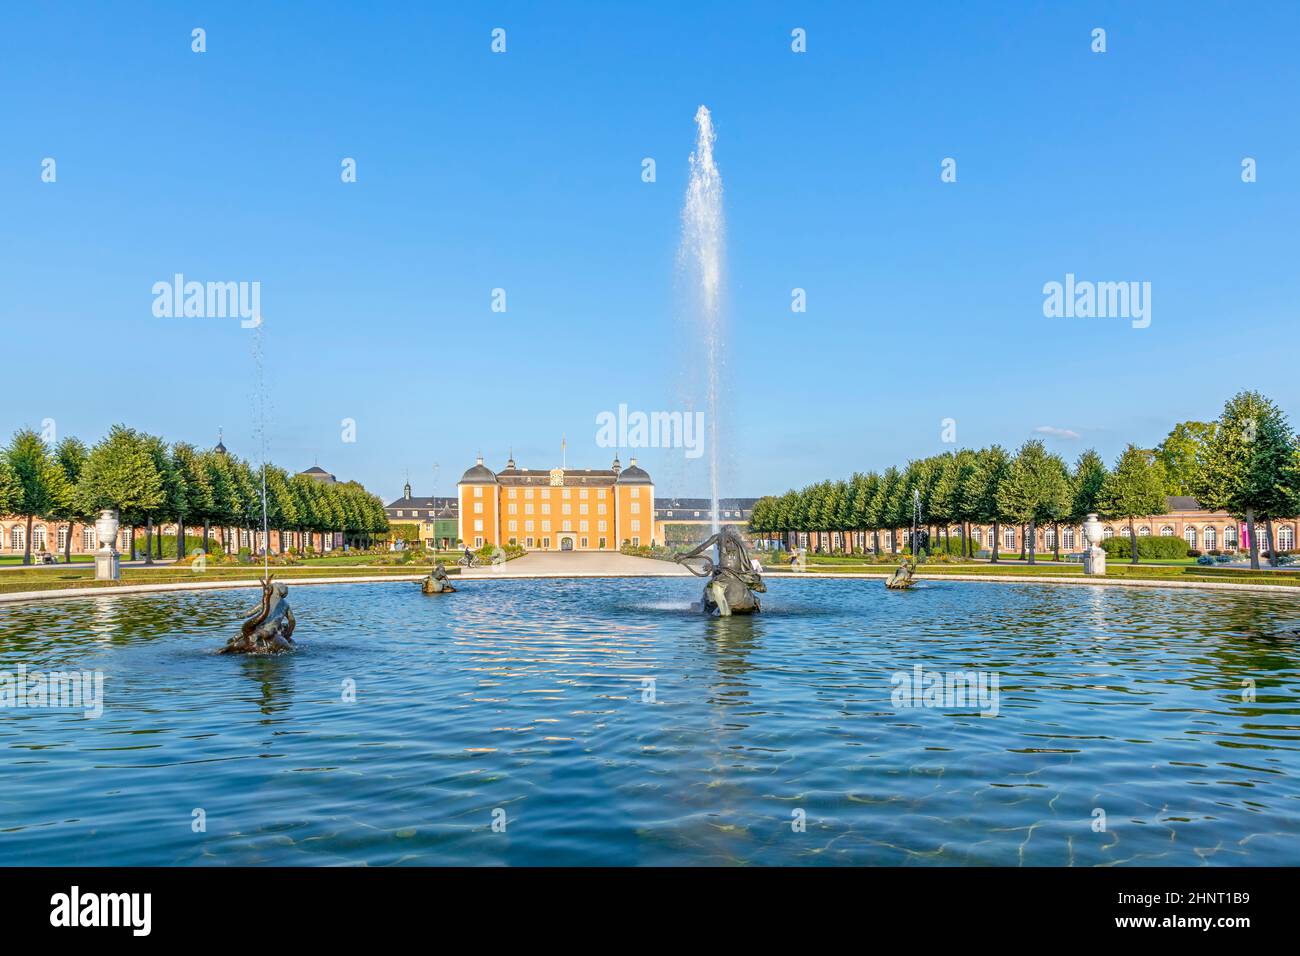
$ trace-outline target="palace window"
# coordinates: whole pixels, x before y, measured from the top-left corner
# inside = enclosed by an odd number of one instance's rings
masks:
[[[598,515],[603,515],[607,513],[607,507],[606,503],[602,501],[603,502],[598,503],[597,510]]]
[[[527,549],[532,549],[534,546],[534,539],[531,537],[527,537],[525,545]]]
[[[38,525],[33,528],[33,539],[32,548],[36,551],[42,551],[46,550],[46,529],[44,525]]]
[[[481,501],[474,501],[474,513],[478,514],[482,514],[484,510],[484,503]]]
[[[1184,537],[1190,548],[1196,548],[1198,535],[1197,534],[1197,529],[1193,526],[1189,526],[1185,528]]]
[[[481,537],[475,537],[474,541],[474,545],[476,550],[482,548],[485,540]]]
[[[602,550],[606,548],[607,544],[607,539],[603,537],[598,539],[598,548]]]
[[[635,531],[640,531],[640,523],[639,519],[632,519],[630,525],[630,530]]]
[[[1295,549],[1295,531],[1293,527],[1289,525],[1277,527],[1276,532],[1278,544],[1278,549],[1282,551],[1289,551]]]
[[[1067,527],[1062,530],[1062,546],[1067,549],[1073,549],[1075,546],[1075,529],[1072,527]]]
[[[589,522],[585,520],[581,520],[579,524],[579,530],[582,532],[587,532],[589,529]]]
[[[589,505],[585,503],[581,503],[579,507],[579,514],[585,515],[589,513]]]
[[[631,543],[633,547],[640,547],[640,538],[634,535],[631,539]]]
[[[1048,528],[1044,533],[1045,548],[1051,549],[1055,547],[1055,528]]]
[[[1014,528],[1006,528],[1004,531],[1004,547],[1010,549],[1014,549],[1016,545],[1016,533]]]
[[[534,530],[534,521],[530,520],[525,520],[525,531],[530,532]]]
[[[1160,537],[1174,537],[1174,530],[1172,526],[1165,525],[1161,528]]]
[[[1227,525],[1224,530],[1224,547],[1230,549],[1236,549],[1238,542],[1238,533],[1236,525]]]
[[[562,498],[566,500],[571,499],[571,489],[567,487],[562,488]]]
[[[65,526],[63,527],[59,527],[57,534],[57,549],[61,552],[65,550],[67,543],[69,529]]]
[[[1151,530],[1149,526],[1141,526],[1138,530],[1138,537],[1147,537],[1151,535]]]
[[[508,498],[513,499],[517,498],[517,493],[518,489],[514,487],[508,488]]]
[[[548,520],[543,520],[541,523],[541,530],[544,532],[551,532],[551,522]]]
[[[1204,546],[1206,550],[1211,550],[1217,548],[1217,532],[1214,527],[1208,526],[1204,529],[1203,536]]]
[[[571,511],[572,505],[566,502],[562,504],[562,514],[568,515],[572,513]]]
[[[588,540],[585,536],[580,539],[580,547],[584,549],[588,548]]]
[[[83,528],[82,537],[82,551],[92,551],[96,549],[96,533],[93,527]]]
[[[603,532],[607,532],[607,522],[601,519],[598,523],[598,531]]]
[[[524,511],[525,515],[529,515],[534,513],[534,505],[530,502],[526,502],[524,506]]]
[[[403,510],[401,509],[397,509],[396,512],[396,517],[400,517],[399,518],[403,516]]]
[[[513,515],[517,513],[517,504],[512,502],[513,503],[508,503],[508,514]]]
[[[473,529],[475,531],[480,531],[480,532],[484,530],[483,519],[475,519]]]
[[[1103,527],[1103,539],[1111,539],[1114,535],[1114,530],[1109,526]]]
[[[589,494],[588,489],[584,487],[580,489],[579,497],[584,500],[588,498]]]
[[[474,486],[474,498],[483,498],[483,488],[480,486]]]
[[[10,545],[12,550],[24,550],[25,530],[20,526],[16,525],[11,529],[10,540]]]
[[[532,499],[534,495],[534,489],[531,487],[527,487],[525,490],[525,499]]]
[[[630,513],[635,514],[640,514],[640,502],[635,500],[630,503]]]
[[[508,531],[517,531],[517,520],[510,520],[508,523]]]

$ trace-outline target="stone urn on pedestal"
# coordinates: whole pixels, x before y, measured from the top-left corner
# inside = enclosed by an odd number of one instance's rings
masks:
[[[1095,513],[1089,513],[1083,525],[1083,533],[1089,546],[1084,559],[1084,569],[1086,574],[1104,576],[1106,572],[1106,552],[1100,545],[1103,535],[1102,526]]]
[[[99,547],[95,554],[96,580],[120,580],[120,558],[115,546],[119,526],[118,513],[112,509],[106,509],[101,511],[95,526]]]

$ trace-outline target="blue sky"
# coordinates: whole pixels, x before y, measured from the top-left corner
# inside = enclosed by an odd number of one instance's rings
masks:
[[[1169,3],[754,3],[320,4],[52,3],[8,6],[0,17],[0,317],[6,356],[0,431],[54,419],[60,433],[96,440],[114,421],[207,445],[222,426],[231,450],[257,459],[254,334],[230,319],[156,319],[150,287],[178,272],[197,280],[261,282],[270,458],[290,468],[320,465],[395,497],[408,470],[419,494],[448,493],[479,451],[498,468],[509,450],[528,468],[558,465],[563,435],[572,467],[607,467],[611,450],[596,447],[596,414],[612,409],[675,410],[696,402],[703,347],[684,305],[675,260],[697,106],[713,112],[728,223],[722,493],[752,496],[943,451],[940,420],[954,417],[961,445],[1018,444],[1045,426],[1079,433],[1047,444],[1071,459],[1091,444],[1111,460],[1129,440],[1154,445],[1176,420],[1211,418],[1240,387],[1259,388],[1300,418],[1296,325],[1300,61],[1293,57],[1300,7]],[[1044,318],[1042,286],[1070,272],[1082,279],[1152,283],[1152,321]],[[662,494],[707,494],[706,457],[640,451]],[[342,157],[357,159],[358,183],[339,182]],[[1258,183],[1241,182],[1242,157],[1258,160]],[[957,159],[957,183],[940,183],[942,158]],[[1092,28],[1107,29],[1107,53],[1090,52]],[[807,313],[790,312],[792,288],[807,289]],[[807,54],[790,51],[793,28],[807,30]],[[192,28],[207,30],[207,53],[191,52]],[[494,27],[506,29],[507,53],[490,52]],[[641,182],[642,158],[657,160],[657,182]],[[40,181],[43,158],[57,160],[57,182]],[[489,309],[495,287],[507,290],[507,313]],[[356,420],[356,442],[341,441],[342,419]]]

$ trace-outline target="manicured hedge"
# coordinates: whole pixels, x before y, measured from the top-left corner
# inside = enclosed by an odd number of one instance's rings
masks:
[[[1188,557],[1191,549],[1184,539],[1177,537],[1138,536],[1138,558],[1165,559],[1176,559]],[[1102,546],[1109,556],[1117,558],[1131,559],[1132,555],[1130,538],[1126,527],[1122,532],[1117,531],[1115,536],[1102,542]]]

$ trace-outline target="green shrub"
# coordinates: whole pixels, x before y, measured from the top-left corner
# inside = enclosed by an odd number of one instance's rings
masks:
[[[1179,559],[1188,557],[1191,549],[1183,538],[1175,537],[1138,536],[1138,558],[1161,559]],[[1108,556],[1120,559],[1131,559],[1132,554],[1130,537],[1126,531],[1102,542],[1102,546]]]

